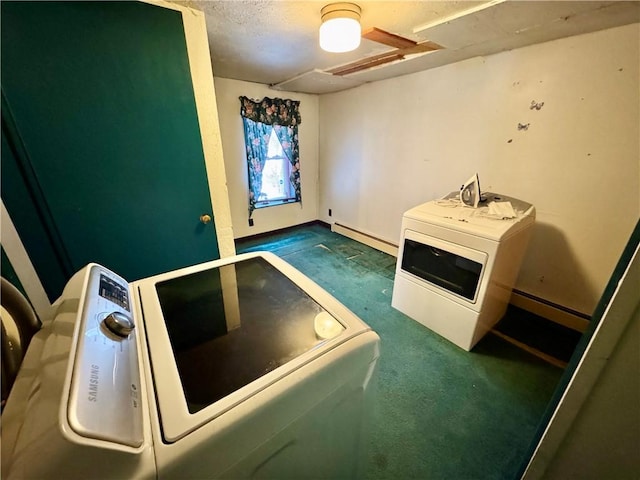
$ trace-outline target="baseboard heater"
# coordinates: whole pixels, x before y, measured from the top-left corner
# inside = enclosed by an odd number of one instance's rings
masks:
[[[590,317],[587,315],[548,301],[524,292],[514,289],[510,298],[510,304],[527,311],[576,331],[581,332],[585,331],[590,322]]]
[[[590,317],[584,314],[553,303],[527,293],[514,289],[510,299],[510,304],[566,327],[583,333],[589,324]],[[339,223],[331,223],[331,230],[366,245],[393,256],[397,258],[398,254],[398,246],[388,241],[379,238],[369,233],[363,232]]]
[[[388,241],[378,238],[371,234],[360,231],[338,223],[331,223],[331,230],[335,232],[383,252],[396,257],[398,256],[398,246]]]

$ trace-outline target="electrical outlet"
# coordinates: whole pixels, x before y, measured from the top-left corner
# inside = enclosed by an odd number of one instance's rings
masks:
[[[331,217],[332,215],[332,209],[328,209],[328,216]]]

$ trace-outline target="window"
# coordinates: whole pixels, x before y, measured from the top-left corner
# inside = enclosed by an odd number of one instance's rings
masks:
[[[249,190],[249,219],[255,209],[295,202],[301,203],[300,172],[300,163],[298,143],[298,125],[301,120],[299,112],[299,101],[265,98],[261,101],[254,101],[246,97],[240,97],[241,105],[241,114],[244,128]]]
[[[291,174],[291,163],[285,154],[281,143],[272,127],[269,137],[266,159],[262,172],[262,184],[259,196],[254,207],[258,208],[286,203],[290,201],[295,201],[295,190],[290,180]]]

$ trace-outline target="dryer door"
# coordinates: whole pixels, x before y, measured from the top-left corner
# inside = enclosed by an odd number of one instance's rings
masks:
[[[405,231],[401,263],[400,264],[402,270],[466,300],[472,302],[477,300],[480,284],[487,260],[487,254],[452,243],[410,230]]]

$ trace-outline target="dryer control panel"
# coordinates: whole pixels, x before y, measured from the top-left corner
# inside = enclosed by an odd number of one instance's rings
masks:
[[[67,412],[69,425],[75,433],[87,439],[107,441],[134,448],[140,447],[143,443],[143,424],[142,401],[136,329],[137,325],[130,302],[130,287],[126,281],[104,267],[92,264],[87,276],[83,303],[78,314],[79,326]]]

